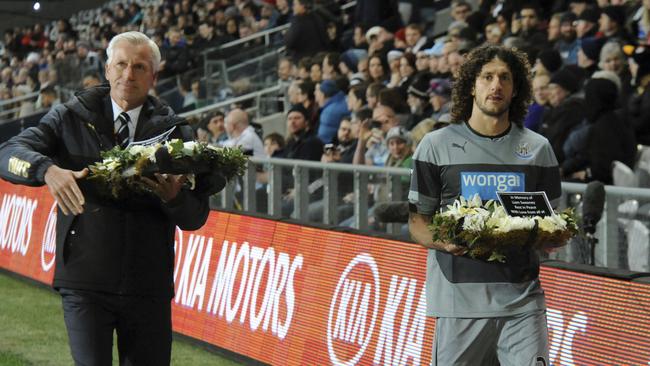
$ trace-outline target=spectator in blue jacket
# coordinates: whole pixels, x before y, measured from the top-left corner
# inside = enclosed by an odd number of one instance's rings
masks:
[[[316,100],[321,108],[320,120],[317,135],[324,144],[331,143],[337,132],[341,119],[350,114],[347,105],[344,92],[340,90],[335,81],[331,80],[325,80],[316,86]]]

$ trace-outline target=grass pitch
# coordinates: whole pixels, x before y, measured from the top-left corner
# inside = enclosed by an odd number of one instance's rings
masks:
[[[60,296],[48,287],[37,285],[21,280],[0,271],[0,366],[72,365],[62,311]],[[226,366],[248,364],[251,362],[239,362],[208,351],[175,336],[172,349],[172,365],[211,365]],[[118,365],[116,348],[114,348],[113,364]]]

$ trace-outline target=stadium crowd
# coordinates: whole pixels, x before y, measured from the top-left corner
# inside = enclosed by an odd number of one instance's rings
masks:
[[[543,135],[550,141],[560,165],[563,180],[585,182],[596,180],[612,185],[612,162],[617,160],[633,168],[637,154],[637,144],[650,145],[650,1],[601,1],[571,0],[539,3],[511,1],[482,1],[476,10],[463,0],[451,3],[452,22],[446,35],[435,39],[418,23],[401,24],[391,16],[397,13],[397,2],[386,1],[384,5],[394,10],[357,20],[351,25],[350,36],[332,39],[311,2],[295,0],[291,26],[286,35],[287,57],[278,63],[279,78],[288,85],[287,94],[292,106],[287,115],[287,136],[269,135],[255,143],[266,147],[265,156],[380,166],[411,167],[411,153],[424,134],[451,122],[450,108],[455,99],[451,92],[455,76],[468,51],[485,44],[502,44],[524,50],[532,65],[533,97],[524,126]],[[344,174],[340,178],[339,217],[351,217],[353,207],[352,178]],[[377,225],[373,210],[388,201],[386,186],[376,183],[369,186],[371,209],[369,226]],[[310,221],[322,218],[318,179],[311,177]],[[285,197],[284,215],[291,214],[293,193],[291,183],[283,186]],[[226,116],[225,126],[212,132],[212,136],[231,136]],[[357,10],[364,6],[365,1],[358,1]]]
[[[39,25],[5,32],[5,54],[1,60],[0,99],[58,86],[76,89],[102,82],[105,44],[116,33],[134,28],[151,36],[161,48],[163,60],[159,78],[180,74],[200,65],[200,51],[283,24],[291,24],[283,37],[287,55],[278,62],[277,77],[291,106],[287,113],[287,134],[263,134],[241,109],[211,113],[197,127],[198,138],[223,146],[241,146],[252,155],[376,166],[410,167],[412,151],[426,132],[446,126],[451,121],[452,85],[468,51],[485,44],[502,44],[525,51],[532,66],[533,98],[524,126],[545,136],[552,144],[564,180],[583,182],[594,180],[612,184],[611,163],[617,160],[634,167],[638,144],[650,144],[650,0],[558,0],[552,1],[482,0],[476,8],[464,1],[434,2],[438,7],[450,6],[452,22],[443,36],[434,37],[432,26],[422,18],[424,1],[358,0],[349,13],[342,12],[340,1],[293,0],[243,1],[238,0],[200,1],[183,0],[152,3],[142,8],[134,3],[117,3],[100,11],[88,22],[74,25],[63,19],[48,27]],[[339,218],[344,219],[353,215],[352,176],[342,173],[339,178]],[[310,220],[322,218],[322,183],[315,175],[310,178]],[[385,185],[373,181],[369,188],[372,212],[389,198]],[[293,211],[293,179],[283,179],[284,215]],[[188,106],[203,96],[197,82],[182,86]],[[264,210],[267,176],[263,170],[258,173],[258,208]],[[377,225],[375,217],[370,214],[369,225]]]

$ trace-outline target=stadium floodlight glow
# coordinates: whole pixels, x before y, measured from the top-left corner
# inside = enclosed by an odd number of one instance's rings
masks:
[[[33,5],[33,10],[35,11],[39,11],[41,6],[40,2],[39,1],[35,1]]]

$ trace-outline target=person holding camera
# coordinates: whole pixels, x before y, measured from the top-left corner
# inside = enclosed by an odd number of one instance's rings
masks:
[[[385,135],[391,128],[399,125],[399,120],[394,110],[390,107],[383,105],[379,105],[373,109],[373,116],[372,120],[362,122],[359,128],[359,139],[353,161],[354,164],[384,166],[389,155],[387,143],[385,139]]]

